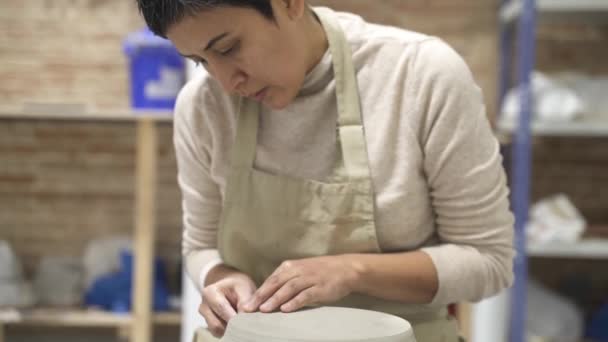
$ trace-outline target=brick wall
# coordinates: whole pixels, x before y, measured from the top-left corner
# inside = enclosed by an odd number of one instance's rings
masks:
[[[128,83],[125,71],[125,58],[122,52],[122,40],[127,32],[134,30],[142,25],[136,10],[135,1],[71,0],[5,0],[0,3],[0,80],[0,104],[20,104],[26,102],[57,102],[82,103],[102,107],[126,107],[128,103]]]
[[[0,238],[9,239],[31,272],[42,254],[80,254],[89,239],[111,233],[129,233],[132,226],[134,128],[132,123],[97,123],[14,120],[2,119],[0,124]],[[143,25],[131,0],[5,0],[0,3],[0,99],[2,105],[19,105],[30,102],[58,102],[81,103],[100,108],[125,108],[128,104],[128,82],[121,43],[126,33]],[[496,102],[496,14],[498,0],[316,0],[311,2],[358,13],[371,21],[399,26],[442,37],[464,56],[485,93],[491,116]],[[535,197],[561,190],[568,192],[593,222],[608,222],[607,140],[579,140],[547,139],[537,142],[534,187]],[[567,27],[542,31],[539,64],[549,70],[558,70],[572,64],[594,72],[605,71],[608,54],[606,30]],[[174,264],[179,256],[180,222],[179,193],[176,187],[170,123],[161,127],[159,215],[159,252]],[[587,36],[584,42],[570,42],[582,32]]]

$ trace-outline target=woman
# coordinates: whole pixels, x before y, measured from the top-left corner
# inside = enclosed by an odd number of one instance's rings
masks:
[[[227,322],[238,312],[294,311],[309,305],[336,305],[370,309],[398,315],[411,322],[418,342],[457,341],[457,327],[445,311],[446,304],[462,301],[475,301],[498,292],[512,283],[512,216],[508,207],[508,194],[498,146],[487,120],[480,91],[462,59],[439,38],[364,22],[360,17],[323,8],[309,8],[305,0],[137,0],[150,29],[172,41],[181,54],[205,66],[207,73],[184,86],[176,105],[174,139],[179,172],[178,177],[183,196],[184,254],[188,273],[199,287],[203,298],[200,310],[214,336],[222,336]]]

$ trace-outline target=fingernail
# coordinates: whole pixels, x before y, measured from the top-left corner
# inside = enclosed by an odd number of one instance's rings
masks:
[[[264,303],[261,307],[260,305],[260,310],[267,311],[271,309],[271,307],[270,303]]]

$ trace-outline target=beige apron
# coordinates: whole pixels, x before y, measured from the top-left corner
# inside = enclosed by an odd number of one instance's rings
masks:
[[[252,101],[242,100],[239,112],[237,137],[231,153],[231,172],[228,179],[218,238],[218,246],[223,262],[251,276],[258,286],[284,261],[311,257],[349,253],[381,253],[377,238],[374,220],[374,201],[357,85],[350,48],[333,12],[325,8],[314,8],[328,36],[335,74],[338,115],[338,130],[340,150],[334,172],[327,182],[292,178],[260,171],[253,168],[256,149],[260,106]],[[331,306],[353,307],[389,313],[402,317],[411,323],[418,342],[458,342],[458,330],[455,322],[447,313],[445,308],[438,309],[420,305],[409,305],[362,295],[350,295]],[[210,341],[207,334],[201,332],[198,341]]]

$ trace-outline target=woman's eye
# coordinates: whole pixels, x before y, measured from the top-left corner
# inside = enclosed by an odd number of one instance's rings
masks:
[[[238,43],[235,43],[229,48],[225,50],[220,52],[221,55],[226,56],[236,51],[237,47],[238,47]]]
[[[228,49],[221,52],[220,53],[225,56],[226,55],[230,54],[233,49],[232,47]]]

